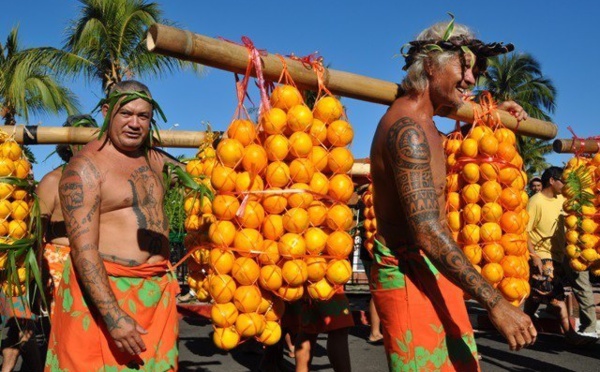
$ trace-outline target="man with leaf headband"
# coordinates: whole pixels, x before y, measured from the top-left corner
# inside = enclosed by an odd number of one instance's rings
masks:
[[[145,85],[135,81],[124,81],[114,85],[100,107],[105,119],[98,139],[89,143],[73,157],[64,170],[59,187],[60,200],[71,249],[71,259],[66,262],[63,278],[58,292],[46,364],[46,370],[69,370],[73,371],[121,369],[125,367],[150,371],[176,370],[178,355],[177,345],[178,323],[175,299],[179,289],[174,273],[169,269],[169,223],[162,206],[166,187],[163,183],[163,166],[171,161],[165,154],[151,147],[156,126],[153,115],[155,111],[164,116]]]
[[[487,44],[475,39],[466,26],[456,24],[452,21],[437,24],[422,32],[415,41],[409,43],[404,54],[407,74],[401,85],[402,92],[380,121],[373,139],[370,158],[375,212],[378,230],[375,242],[371,289],[381,320],[390,371],[410,370],[479,371],[475,340],[463,298],[463,291],[481,303],[488,311],[491,320],[508,342],[512,351],[534,343],[536,331],[529,317],[505,300],[476,270],[453,240],[445,220],[445,160],[442,137],[435,126],[433,116],[441,107],[459,107],[468,89],[475,84],[476,76],[485,72],[486,58],[513,50],[513,45],[498,43]],[[527,118],[523,109],[512,101],[501,106],[510,111],[520,120]]]

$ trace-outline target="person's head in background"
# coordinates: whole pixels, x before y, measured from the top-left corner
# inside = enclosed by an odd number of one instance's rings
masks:
[[[97,128],[98,126],[94,118],[87,114],[85,115],[72,115],[68,117],[66,121],[63,125],[63,127],[80,127]],[[68,163],[73,155],[78,151],[79,151],[82,145],[76,145],[60,144],[56,146],[56,152],[65,163]]]
[[[541,178],[537,177],[533,177],[530,181],[529,184],[530,194],[532,195],[541,191],[543,187],[542,186],[542,182]]]

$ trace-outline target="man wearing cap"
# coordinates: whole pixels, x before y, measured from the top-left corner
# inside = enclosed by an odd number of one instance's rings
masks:
[[[65,264],[63,279],[59,286],[45,370],[85,371],[135,369],[150,371],[176,370],[178,354],[177,344],[178,326],[175,297],[179,290],[175,276],[168,268],[168,222],[163,207],[164,189],[162,171],[167,160],[162,153],[152,147],[152,132],[156,129],[153,117],[154,110],[164,116],[145,85],[135,81],[124,81],[114,85],[105,100],[101,101],[101,110],[105,119],[98,139],[89,143],[73,157],[64,170],[59,185],[60,200],[72,256]]]
[[[475,39],[466,26],[456,24],[452,21],[434,25],[422,32],[405,53],[407,75],[401,85],[402,92],[382,118],[376,130],[371,149],[371,173],[373,181],[373,197],[378,229],[375,242],[371,289],[381,320],[390,370],[479,371],[475,340],[463,298],[463,291],[479,302],[488,310],[491,321],[508,341],[511,350],[518,350],[535,342],[536,331],[529,317],[512,305],[478,273],[454,241],[445,221],[445,162],[442,137],[435,126],[433,115],[442,107],[456,108],[463,104],[463,98],[479,74],[485,71],[487,57],[511,51],[513,46],[500,43],[485,44]],[[509,102],[499,106],[512,113],[519,121],[528,117],[519,105]]]

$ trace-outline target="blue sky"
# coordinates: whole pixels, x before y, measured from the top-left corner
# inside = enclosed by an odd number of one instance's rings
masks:
[[[238,42],[243,35],[249,37],[257,47],[272,53],[306,55],[317,51],[333,69],[349,72],[398,83],[404,75],[402,58],[394,58],[403,44],[414,39],[418,32],[436,22],[448,19],[447,12],[453,12],[458,23],[469,25],[482,40],[512,42],[516,47],[516,51],[529,53],[541,62],[543,74],[553,81],[558,91],[556,111],[552,120],[559,125],[558,138],[570,138],[569,125],[579,137],[600,135],[597,98],[600,81],[596,65],[600,59],[598,23],[599,7],[595,1],[508,1],[500,2],[422,0],[412,2],[393,0],[306,2],[302,3],[270,0],[242,1],[217,1],[167,0],[159,2],[166,18],[176,22],[179,27],[211,37],[223,37]],[[162,129],[203,130],[202,121],[209,121],[215,130],[225,130],[234,114],[236,103],[233,73],[211,68],[200,77],[184,71],[154,79],[136,77],[147,83],[166,114],[169,122],[160,124]],[[20,42],[25,47],[49,46],[60,47],[69,21],[77,17],[80,4],[74,0],[21,0],[4,2],[0,16],[0,41],[4,41],[10,29],[17,24],[20,28]],[[371,139],[378,121],[385,111],[386,106],[343,98],[348,117],[356,132],[352,150],[356,158],[368,156]],[[77,79],[64,82],[79,97],[83,112],[88,112],[96,105],[101,94],[100,84]],[[32,147],[39,161],[34,167],[35,178],[38,179],[61,162],[56,155],[42,162],[54,147],[41,145]],[[47,126],[61,126],[66,117],[32,116],[29,123]],[[449,119],[437,118],[436,122],[442,131],[447,131],[454,125]],[[552,164],[559,165],[571,156],[553,154],[547,158]],[[193,154],[194,150],[168,149],[172,154]],[[251,90],[254,102],[258,102],[257,91]]]

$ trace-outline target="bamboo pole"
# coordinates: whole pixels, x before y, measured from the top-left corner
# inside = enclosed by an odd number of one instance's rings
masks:
[[[248,60],[248,51],[245,47],[161,24],[153,24],[149,29],[147,37],[147,49],[153,52],[237,73],[245,73]],[[333,94],[381,104],[389,105],[398,97],[399,91],[398,84],[351,73],[329,69],[325,69],[324,80],[326,86]],[[552,123],[532,118],[519,123],[508,112],[500,111],[500,118],[505,126],[519,134],[544,139],[552,139],[557,135],[558,127]],[[318,86],[316,74],[311,69],[300,62],[288,58],[284,58],[290,74],[299,88],[316,90]],[[269,54],[261,56],[264,78],[273,81],[278,80],[283,68],[280,58],[275,55]],[[470,123],[473,123],[473,107],[465,104],[459,109],[448,109],[435,114]]]
[[[53,127],[31,126],[15,125],[17,126],[0,126],[0,130],[10,135],[14,135],[14,139],[19,143],[28,145],[43,144],[85,144],[98,137],[99,128],[73,127]],[[178,131],[165,130],[159,131],[160,137],[160,141],[157,139],[157,145],[162,147],[181,148],[197,148],[206,139],[206,133],[201,131]]]
[[[583,139],[579,140],[565,139],[556,139],[553,143],[553,150],[558,153],[597,153],[600,149],[600,141],[595,140]]]

